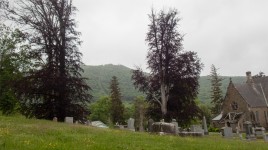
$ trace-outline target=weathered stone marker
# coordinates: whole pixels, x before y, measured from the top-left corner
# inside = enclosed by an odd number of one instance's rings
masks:
[[[229,138],[233,137],[232,128],[230,127],[223,127],[222,129],[221,127],[221,132],[223,137],[228,138]]]
[[[154,122],[154,120],[153,119],[149,119],[148,122],[148,132],[152,132],[152,125]]]
[[[58,122],[58,121],[57,117],[53,117],[53,122]]]
[[[177,124],[176,119],[172,119],[172,124],[174,124],[175,132],[175,134],[178,134],[179,133],[178,126],[178,122]]]
[[[209,134],[207,127],[206,118],[207,117],[203,116],[202,125],[203,123],[204,134],[207,135]]]
[[[73,117],[65,117],[65,123],[68,123],[73,124]]]
[[[202,129],[201,125],[191,125],[191,129],[190,127],[191,132],[195,132],[200,133],[203,135],[204,135],[204,129]]]
[[[134,122],[135,124],[135,119],[131,118],[128,119],[128,124],[127,128],[130,130],[135,131]]]

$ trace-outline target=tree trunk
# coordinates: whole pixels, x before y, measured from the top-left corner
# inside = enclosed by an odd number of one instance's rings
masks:
[[[167,105],[168,97],[166,89],[166,85],[162,83],[161,86],[161,100],[162,106],[161,104],[162,117],[164,118],[167,113]]]
[[[140,104],[140,115],[139,119],[140,117],[139,126],[139,131],[142,131],[140,132],[144,131],[143,123],[144,117],[144,108],[143,104]]]

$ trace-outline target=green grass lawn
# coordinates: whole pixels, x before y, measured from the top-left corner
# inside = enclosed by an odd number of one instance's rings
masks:
[[[0,116],[0,150],[40,150],[45,149],[52,150],[50,149],[67,150],[110,150],[114,149],[119,150],[125,150],[129,149],[140,150],[173,150],[183,149],[187,150],[196,149],[196,150],[203,149],[209,150],[220,149],[240,150],[248,149],[252,150],[263,149],[268,149],[268,144],[261,140],[252,141],[240,140],[238,138],[226,139],[217,134],[197,138],[191,137],[167,136],[151,135],[153,134],[135,132],[109,129],[103,129],[80,125],[73,125],[62,123],[57,123],[50,121],[31,119],[25,119],[23,116],[9,117]]]

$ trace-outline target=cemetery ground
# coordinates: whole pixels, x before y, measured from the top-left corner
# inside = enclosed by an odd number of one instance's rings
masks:
[[[183,149],[187,150],[196,149],[235,149],[237,150],[252,149],[256,150],[261,149],[267,149],[268,145],[262,138],[254,141],[241,140],[237,138],[228,139],[222,138],[220,134],[216,133],[201,137],[184,137],[164,135],[161,136],[153,134],[136,132],[124,130],[97,128],[83,125],[60,123],[50,121],[33,119],[26,119],[22,116],[16,116],[8,117],[0,115],[0,150],[22,150],[51,149],[80,150],[84,149],[105,150],[119,149],[125,150],[129,149],[132,150],[162,150]]]

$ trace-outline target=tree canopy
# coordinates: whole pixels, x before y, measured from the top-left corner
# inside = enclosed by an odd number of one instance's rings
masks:
[[[111,105],[111,99],[107,96],[103,97],[102,97],[98,100],[90,105],[90,112],[91,110],[90,119],[91,121],[95,121],[99,120],[106,124],[109,124],[111,113],[110,115]]]
[[[51,119],[56,116],[59,121],[63,121],[66,116],[72,116],[76,119],[84,119],[88,111],[87,106],[91,97],[87,91],[91,88],[85,83],[85,79],[81,77],[82,67],[81,57],[82,55],[77,48],[81,42],[79,38],[80,33],[75,30],[76,25],[73,16],[76,10],[71,0],[15,0],[14,7],[5,7],[6,18],[14,22],[24,30],[25,36],[32,48],[31,54],[32,58],[36,58],[38,63],[35,69],[28,73],[20,83],[20,86],[18,87],[21,97],[20,101],[22,105],[22,113],[28,117],[34,117],[38,118]]]
[[[31,62],[26,54],[29,49],[29,45],[28,45],[24,43],[25,41],[24,36],[20,30],[16,29],[14,30],[2,24],[0,24],[0,110],[2,110],[2,113],[6,115],[10,114],[16,111],[16,110],[19,106],[19,105],[16,92],[16,85],[17,81],[21,79],[26,71],[29,69],[32,63]]]
[[[195,52],[188,51],[184,51],[182,43],[183,39],[183,35],[178,30],[178,23],[181,19],[177,17],[178,13],[176,9],[170,9],[167,13],[163,10],[156,14],[153,9],[152,12],[149,16],[150,22],[148,32],[146,38],[148,45],[147,64],[150,71],[149,75],[147,76],[138,68],[133,71],[132,77],[135,87],[147,94],[147,98],[151,103],[149,112],[152,114],[159,114],[159,107],[162,114],[162,118],[175,118],[185,120],[189,120],[188,116],[191,118],[197,113],[194,100],[198,93],[198,80],[202,66],[200,60]],[[187,116],[187,118],[183,117]]]

